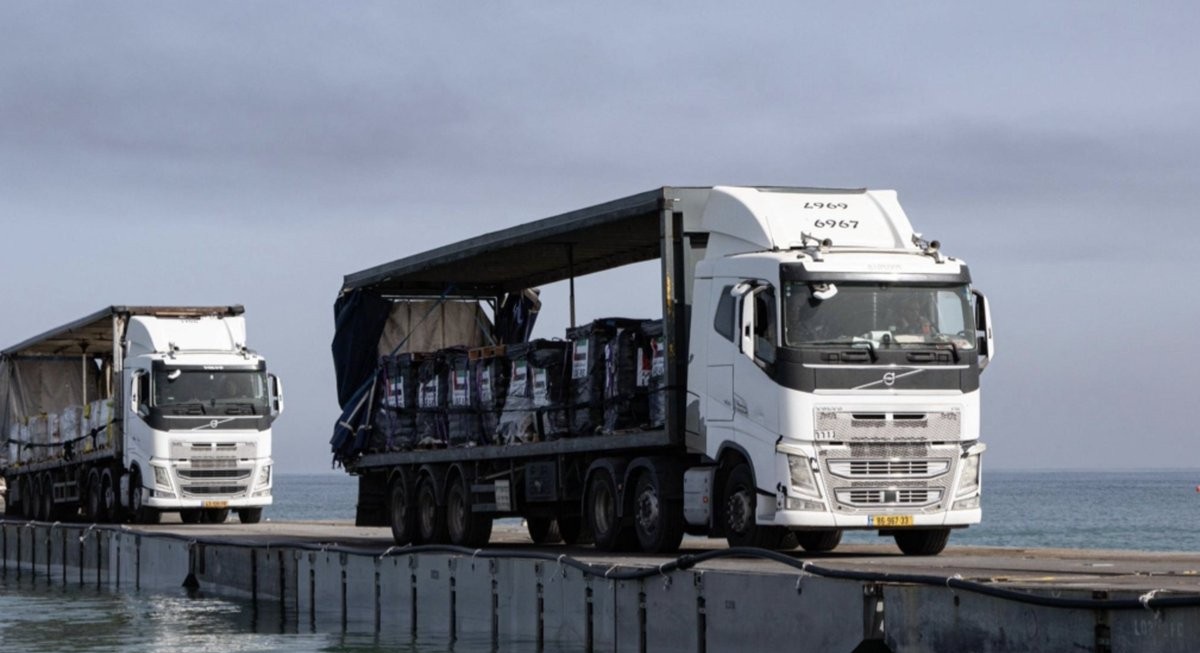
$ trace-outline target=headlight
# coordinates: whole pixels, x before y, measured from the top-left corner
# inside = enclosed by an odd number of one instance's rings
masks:
[[[977,454],[969,456],[964,460],[960,480],[957,496],[962,496],[974,492],[980,488],[980,475],[981,455]]]
[[[805,456],[789,455],[787,455],[789,467],[791,484],[793,488],[802,492],[820,497],[820,493],[814,479],[810,465],[810,459]]]
[[[156,486],[169,490],[172,488],[168,470],[164,467],[156,465],[152,465],[154,476]]]
[[[260,487],[264,487],[269,485],[271,480],[271,465],[265,465],[260,470],[258,477],[257,486]]]

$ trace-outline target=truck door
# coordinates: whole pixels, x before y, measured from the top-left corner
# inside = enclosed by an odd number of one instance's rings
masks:
[[[779,433],[778,393],[776,384],[770,374],[775,361],[778,327],[776,294],[773,285],[762,281],[745,282],[738,306],[738,345],[741,355],[735,357],[734,363],[733,396],[734,412],[743,416],[749,423],[745,433],[759,439],[774,442]]]

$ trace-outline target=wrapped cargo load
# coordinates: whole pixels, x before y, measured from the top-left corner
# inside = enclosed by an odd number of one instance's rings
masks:
[[[85,432],[84,415],[84,406],[75,405],[64,408],[59,418],[59,426],[61,441],[63,445],[62,452],[64,457],[70,459],[81,450],[81,434]]]
[[[105,399],[91,402],[87,406],[86,423],[88,431],[83,450],[88,451],[108,448],[115,441],[114,436],[115,425],[114,423],[115,407],[112,399]]]
[[[447,443],[446,409],[448,400],[447,374],[445,373],[446,361],[442,356],[436,354],[428,356],[421,361],[418,370],[418,408],[416,417],[417,435],[417,446],[424,448],[444,447]]]
[[[492,444],[498,441],[498,428],[509,386],[510,363],[505,355],[505,346],[496,346],[470,350],[471,376],[475,391],[476,405],[480,424],[481,444]]]
[[[379,367],[378,407],[375,414],[372,447],[378,451],[400,451],[412,449],[418,441],[417,419],[419,378],[418,373],[420,363],[427,357],[422,354],[404,353],[380,358]]]
[[[471,376],[469,352],[464,348],[451,348],[438,353],[447,361],[442,371],[446,376],[446,386],[449,391],[446,412],[448,442],[450,446],[465,446],[479,444],[482,440],[481,429]]]
[[[28,457],[24,454],[28,440],[28,427],[24,419],[10,425],[8,448],[8,460],[9,464],[17,464],[22,462]]]
[[[642,323],[643,346],[638,349],[639,385],[646,394],[648,426],[653,429],[664,428],[666,417],[666,391],[665,343],[662,320],[652,320]]]
[[[606,429],[606,388],[610,385],[608,360],[609,344],[618,338],[619,334],[628,331],[636,333],[642,321],[620,318],[605,318],[567,330],[567,337],[571,344],[570,396],[571,432],[575,435],[592,435]],[[632,378],[634,374],[632,357],[627,365],[619,370]]]
[[[642,341],[640,322],[633,328],[623,328],[605,344],[604,433],[610,433],[640,427],[648,422],[646,389],[638,386],[638,357]]]
[[[28,419],[28,428],[29,444],[27,448],[28,459],[32,461],[41,461],[47,458],[49,439],[47,420],[47,416],[44,412],[30,416]]]
[[[498,427],[498,440],[506,444],[553,439],[565,434],[568,424],[563,398],[565,381],[564,372],[567,343],[559,341],[535,340],[528,343],[509,345],[506,354],[511,363],[511,372],[508,391]]]

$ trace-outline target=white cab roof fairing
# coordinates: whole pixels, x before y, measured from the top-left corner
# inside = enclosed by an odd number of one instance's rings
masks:
[[[860,247],[916,250],[913,240],[913,228],[898,202],[896,192],[891,190],[858,190],[767,188],[716,186],[709,194],[701,221],[703,230],[710,233],[707,256],[722,256],[753,251],[780,250],[802,247],[803,233],[822,240],[830,239],[835,247]]]
[[[237,352],[246,346],[246,329],[244,317],[240,316],[219,317],[211,316],[180,318],[162,318],[138,315],[130,317],[126,330],[125,338],[128,344],[127,355],[131,357],[140,355],[169,352],[172,348],[182,352],[191,351],[216,352],[220,351]]]

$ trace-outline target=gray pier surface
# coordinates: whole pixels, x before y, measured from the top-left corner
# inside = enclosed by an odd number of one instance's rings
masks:
[[[490,641],[496,650],[709,651],[1195,651],[1200,645],[1200,554],[950,546],[940,557],[904,557],[889,545],[843,545],[831,554],[783,553],[773,559],[733,556],[714,540],[687,538],[678,557],[599,553],[593,549],[530,545],[522,529],[498,526],[486,551],[393,547],[387,529],[355,527],[344,522],[270,522],[258,524],[106,526],[0,520],[3,574],[30,574],[61,585],[178,593],[183,586],[242,599],[258,610],[315,629],[349,629]]]

